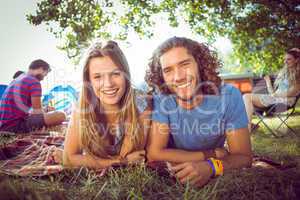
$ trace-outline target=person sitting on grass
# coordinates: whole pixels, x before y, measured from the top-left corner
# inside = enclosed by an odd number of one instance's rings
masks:
[[[54,125],[57,125],[63,122],[66,118],[65,114],[60,111],[56,111],[46,112],[42,107],[41,100],[42,90],[40,81],[47,75],[50,70],[50,67],[48,63],[40,59],[35,60],[30,64],[28,72],[18,77],[11,82],[6,89],[0,101],[0,131],[5,131],[17,133],[27,133],[33,130]]]
[[[65,139],[63,154],[63,165],[69,167],[86,167],[94,169],[101,169],[116,165],[121,165],[129,163],[134,163],[143,162],[145,158],[145,152],[144,148],[147,137],[147,128],[150,122],[150,112],[147,100],[140,94],[132,88],[128,64],[124,54],[115,41],[109,41],[105,43],[97,42],[90,47],[84,63],[83,72],[83,84],[78,107],[73,110],[72,116],[70,121]]]
[[[160,45],[153,53],[145,79],[150,86],[155,88],[156,92],[153,97],[152,125],[149,135],[147,149],[147,157],[149,161],[167,161],[170,170],[178,179],[182,183],[189,183],[197,186],[201,186],[208,182],[211,178],[217,175],[221,175],[232,169],[236,169],[251,166],[252,160],[252,155],[250,139],[250,135],[247,128],[248,121],[244,105],[240,91],[231,85],[226,84],[222,85],[219,77],[217,71],[220,66],[220,63],[215,53],[204,44],[184,37],[172,37]],[[224,148],[224,143],[226,140],[228,147],[228,152]]]
[[[24,71],[19,71],[15,72],[15,74],[13,75],[13,79],[15,79],[22,75],[26,74],[25,73]]]
[[[249,131],[251,131],[252,127],[251,123],[252,117],[254,110],[254,106],[261,108],[266,108],[270,106],[275,104],[282,103],[288,105],[293,105],[295,101],[295,96],[299,95],[300,89],[300,49],[294,48],[287,51],[285,55],[284,62],[285,64],[278,74],[273,86],[270,79],[268,75],[264,77],[267,87],[269,94],[256,94],[252,93],[244,94],[243,98],[246,106],[246,109],[249,121],[250,122],[248,126]]]

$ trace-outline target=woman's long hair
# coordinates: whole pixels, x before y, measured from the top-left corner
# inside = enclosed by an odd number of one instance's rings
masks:
[[[112,60],[119,68],[125,76],[126,83],[125,92],[119,103],[120,108],[120,112],[118,113],[118,117],[121,123],[124,123],[124,128],[126,140],[126,144],[121,147],[126,149],[122,154],[127,154],[134,150],[139,149],[143,140],[143,135],[140,131],[141,129],[138,124],[137,112],[134,99],[134,92],[131,86],[130,75],[128,63],[122,51],[116,42],[112,41],[105,42],[107,43],[96,42],[90,47],[84,61],[83,76],[83,84],[79,104],[79,131],[80,139],[79,137],[80,144],[84,151],[90,155],[97,157],[101,157],[108,158],[112,156],[109,150],[109,145],[107,141],[108,126],[105,113],[99,98],[96,95],[91,85],[91,81],[89,77],[89,63],[91,59],[99,57],[109,56]]]
[[[295,48],[289,50],[285,53],[291,55],[297,60],[295,65],[293,67],[289,67],[286,65],[282,68],[278,74],[278,76],[275,81],[274,85],[276,86],[274,87],[278,87],[278,85],[283,78],[284,78],[285,74],[287,74],[289,85],[291,85],[300,84],[300,50]]]

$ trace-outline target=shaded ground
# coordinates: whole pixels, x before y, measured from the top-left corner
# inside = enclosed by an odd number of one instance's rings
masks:
[[[27,178],[9,177],[5,175],[0,175],[0,200],[5,199],[196,199],[268,199],[300,199],[300,115],[295,115],[289,121],[289,125],[293,127],[298,132],[299,138],[288,134],[283,138],[278,139],[269,134],[267,130],[262,127],[255,132],[252,136],[252,145],[255,154],[271,158],[276,161],[288,164],[294,164],[297,166],[282,171],[273,169],[253,168],[233,171],[213,180],[203,188],[199,189],[192,188],[188,185],[182,186],[171,178],[158,176],[156,172],[147,169],[143,166],[138,166],[121,169],[117,169],[109,172],[104,177],[100,177],[94,172],[85,170],[85,169],[67,172],[42,178]],[[7,137],[1,137],[1,144],[5,143],[12,138]],[[273,122],[271,118],[267,121]]]

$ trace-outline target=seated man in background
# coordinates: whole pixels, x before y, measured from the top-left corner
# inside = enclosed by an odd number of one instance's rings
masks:
[[[6,89],[1,99],[0,104],[0,131],[6,131],[18,133],[23,132],[29,132],[34,129],[38,129],[47,126],[57,125],[63,122],[67,118],[63,112],[57,111],[47,112],[43,110],[41,102],[42,90],[40,83],[48,73],[51,69],[48,63],[44,61],[39,59],[40,60],[35,60],[30,64],[28,72],[19,76],[10,83]]]
[[[174,174],[180,182],[185,183],[189,182],[194,185],[201,186],[208,182],[211,177],[225,173],[230,170],[251,166],[252,160],[252,155],[249,132],[247,128],[248,121],[244,105],[240,91],[231,85],[221,83],[221,79],[218,75],[218,70],[220,63],[215,53],[209,49],[206,45],[186,38],[174,37],[169,39],[162,44],[154,51],[149,67],[146,78],[149,85],[156,88],[159,94],[154,95],[153,101],[152,124],[148,141],[147,154],[148,161],[165,161],[170,162],[168,167]],[[228,152],[223,148],[226,140],[228,147]]]
[[[15,74],[13,75],[13,79],[15,79],[24,74],[26,73],[23,71],[19,71],[15,72]]]

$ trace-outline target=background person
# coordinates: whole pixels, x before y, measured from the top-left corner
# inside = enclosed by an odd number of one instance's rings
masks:
[[[42,90],[40,83],[48,73],[50,71],[50,67],[48,63],[43,60],[39,59],[34,61],[29,65],[29,69],[27,73],[15,79],[9,84],[4,93],[1,99],[0,104],[0,130],[18,133],[21,132],[27,132],[47,126],[57,125],[63,122],[66,118],[64,113],[60,111],[46,112],[43,110],[41,102]]]
[[[284,58],[284,67],[280,70],[276,79],[273,86],[269,76],[265,76],[264,78],[266,82],[268,91],[269,94],[256,94],[252,93],[244,94],[243,98],[246,108],[248,118],[250,122],[248,126],[249,131],[251,131],[251,123],[252,117],[254,110],[254,106],[262,108],[268,107],[274,104],[282,103],[288,105],[292,105],[295,101],[295,96],[299,95],[300,89],[300,50],[296,48],[287,51]]]
[[[14,73],[16,74],[13,75],[13,79],[15,79],[19,77],[21,75],[26,73],[23,71],[18,71]]]

